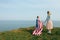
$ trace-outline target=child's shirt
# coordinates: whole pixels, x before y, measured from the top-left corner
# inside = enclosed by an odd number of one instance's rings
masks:
[[[40,20],[38,19],[36,19],[36,28],[40,27],[39,26],[39,24]]]
[[[47,20],[47,23],[50,19],[50,15],[49,17],[48,15],[45,21],[46,22]]]

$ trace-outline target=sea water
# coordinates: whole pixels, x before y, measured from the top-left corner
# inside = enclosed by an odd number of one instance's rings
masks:
[[[14,30],[12,29],[24,28],[32,26],[35,26],[36,22],[35,21],[25,20],[0,20],[0,32],[3,31]],[[54,27],[60,27],[60,21],[53,21]]]

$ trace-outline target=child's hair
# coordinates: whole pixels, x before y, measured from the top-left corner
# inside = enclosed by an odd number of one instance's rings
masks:
[[[36,17],[39,18],[39,16]]]

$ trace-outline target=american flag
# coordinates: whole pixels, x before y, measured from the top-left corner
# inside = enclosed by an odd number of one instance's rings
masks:
[[[38,35],[42,34],[43,27],[43,23],[40,21],[38,21],[38,28],[33,31],[33,35]]]

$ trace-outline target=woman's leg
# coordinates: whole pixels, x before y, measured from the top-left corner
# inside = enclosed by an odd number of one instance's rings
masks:
[[[51,29],[50,30],[49,28],[48,33],[51,33]]]

